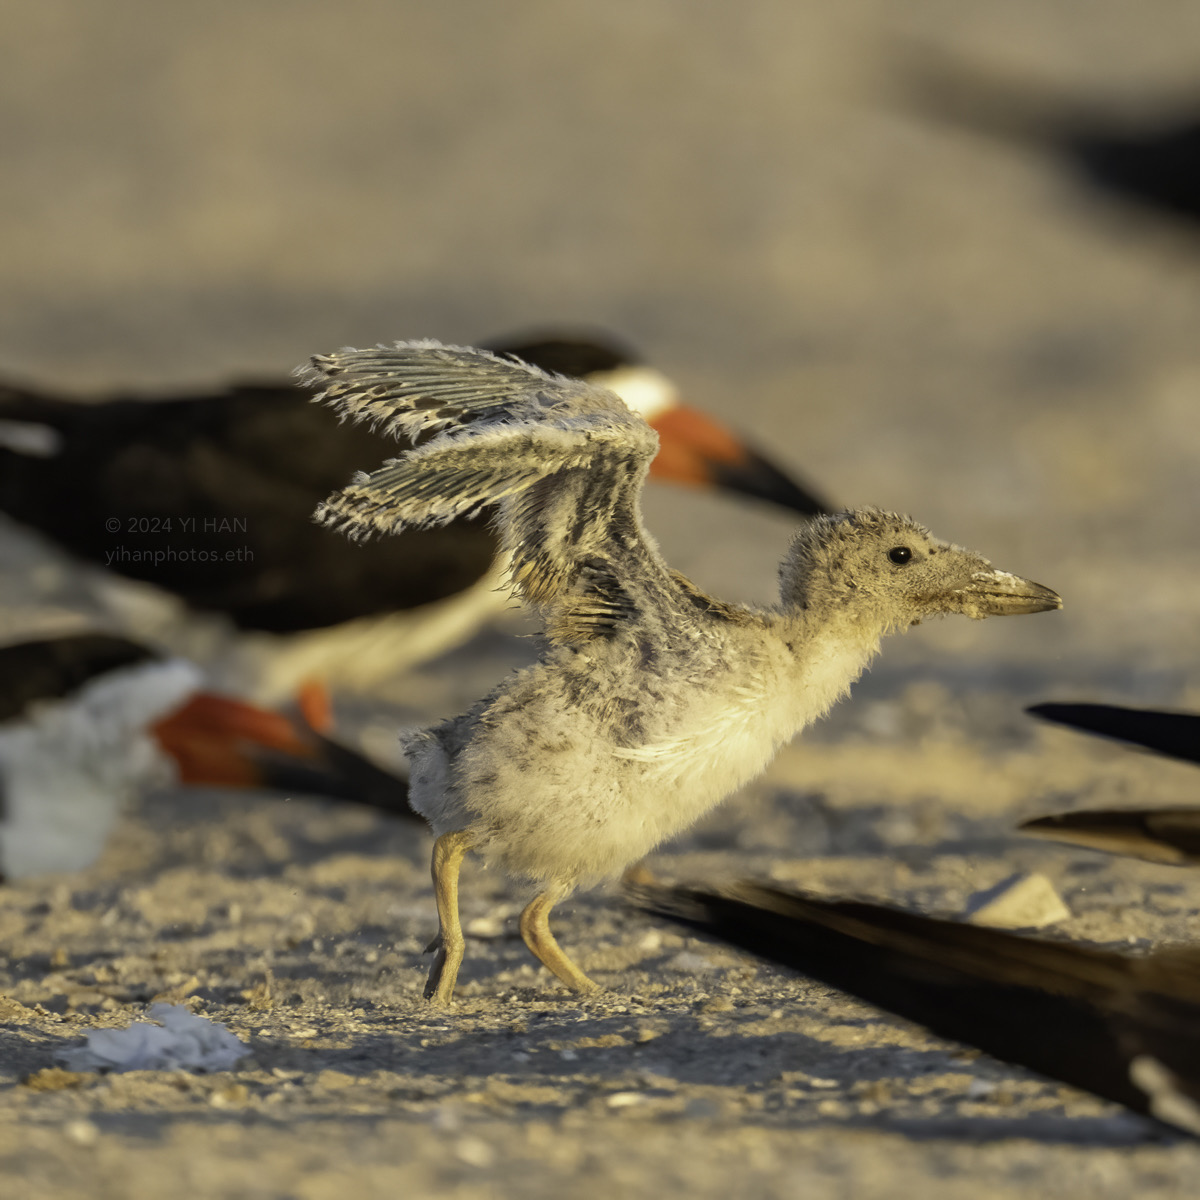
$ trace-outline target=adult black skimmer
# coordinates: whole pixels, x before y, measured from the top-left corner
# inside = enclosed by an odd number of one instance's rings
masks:
[[[1188,946],[1129,956],[1098,947],[1032,938],[856,901],[838,901],[747,882],[723,890],[638,884],[629,891],[642,908],[836,987],[949,1038],[1122,1104],[1194,1134],[1200,1134],[1200,950]]]
[[[312,687],[301,697],[302,720],[201,691],[202,675],[198,667],[180,659],[161,660],[153,651],[126,639],[102,634],[82,634],[0,647],[0,878],[16,879],[52,871],[78,870],[92,863],[125,804],[137,792],[158,782],[264,789],[329,796],[367,805],[395,815],[410,816],[405,782],[320,732],[330,724],[323,693]]]
[[[1083,810],[1051,815],[1024,822],[1020,830],[1040,837],[1172,865],[1200,865],[1200,808],[1183,807],[1170,809]],[[1158,711],[1101,704],[1073,703],[1048,703],[1030,707],[1026,711],[1044,720],[1140,746],[1164,756],[1200,764],[1200,714]]]
[[[617,874],[759,773],[785,741],[832,706],[876,654],[884,634],[935,614],[955,612],[978,618],[1059,608],[1059,596],[1038,584],[994,569],[981,556],[938,540],[911,519],[870,509],[817,518],[796,536],[781,567],[781,602],[774,608],[753,609],[714,600],[667,566],[641,526],[640,491],[659,438],[612,392],[487,353],[424,341],[315,357],[302,376],[344,415],[417,441],[419,446],[331,496],[318,511],[322,522],[357,537],[441,524],[493,504],[516,591],[544,621],[549,644],[538,664],[515,674],[467,714],[406,738],[412,805],[428,819],[437,837],[433,859],[441,943],[426,993],[438,1003],[449,1003],[464,949],[457,908],[457,876],[468,848],[505,871],[535,881],[539,892],[521,915],[520,930],[530,950],[569,988],[583,992],[596,986],[559,948],[547,926],[550,907],[577,886]]]
[[[193,610],[221,614],[251,637],[235,642],[225,676],[236,690],[278,702],[311,676],[364,688],[465,638],[504,603],[494,565],[496,542],[485,515],[457,520],[450,527],[409,531],[400,545],[355,546],[312,523],[314,506],[356,471],[379,465],[382,445],[367,429],[335,421],[289,382],[232,386],[215,394],[168,398],[152,403],[127,396],[84,404],[9,385],[0,388],[0,509],[90,563],[170,592]],[[810,515],[826,506],[717,421],[683,405],[669,379],[612,346],[580,339],[546,338],[504,346],[559,373],[599,376],[661,430],[663,450],[651,473],[665,480],[723,488]],[[170,642],[187,656],[202,658],[219,677],[206,637]],[[145,637],[149,619],[140,608],[126,623]],[[109,589],[107,597],[120,603],[129,594]]]

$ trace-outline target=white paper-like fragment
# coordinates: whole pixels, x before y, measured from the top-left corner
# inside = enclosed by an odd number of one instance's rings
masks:
[[[237,1061],[249,1053],[249,1048],[223,1025],[192,1013],[185,1007],[159,1003],[151,1006],[148,1015],[156,1023],[136,1022],[125,1030],[103,1029],[89,1032],[85,1046],[64,1051],[59,1056],[61,1063],[70,1070],[120,1072],[139,1070],[175,1070],[213,1072],[231,1069]]]

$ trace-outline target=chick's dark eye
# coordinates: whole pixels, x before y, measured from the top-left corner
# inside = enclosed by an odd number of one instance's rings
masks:
[[[902,565],[908,563],[912,557],[912,552],[910,548],[906,546],[897,546],[888,551],[888,557],[891,562],[898,565]]]

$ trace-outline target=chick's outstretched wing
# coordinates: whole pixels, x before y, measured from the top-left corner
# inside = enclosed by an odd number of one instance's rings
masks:
[[[417,442],[415,447],[370,474],[361,474],[317,508],[317,520],[357,538],[444,523],[494,504],[504,548],[512,554],[513,579],[523,597],[546,614],[552,638],[581,640],[611,632],[635,608],[634,590],[676,588],[640,520],[640,490],[657,446],[657,434],[614,394],[584,382],[551,375],[521,362],[478,350],[417,341],[315,357],[297,373],[311,386],[324,388],[318,397],[352,419]]]

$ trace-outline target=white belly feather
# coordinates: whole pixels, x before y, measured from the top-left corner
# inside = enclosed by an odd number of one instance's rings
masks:
[[[480,818],[478,850],[509,871],[570,886],[609,877],[683,830],[761,772],[787,740],[826,711],[861,671],[874,647],[838,648],[830,654],[815,654],[801,671],[782,644],[757,657],[736,683],[728,679],[710,689],[688,689],[687,702],[668,715],[668,735],[633,747],[614,746],[597,730],[578,729],[558,762],[544,760],[535,777],[526,770],[496,770],[496,755],[487,753],[489,788],[470,787],[456,797],[457,818],[434,820],[436,830],[463,826],[467,811]],[[429,774],[430,793],[440,791],[431,759],[414,776]],[[424,798],[414,793],[414,806],[425,812]]]

